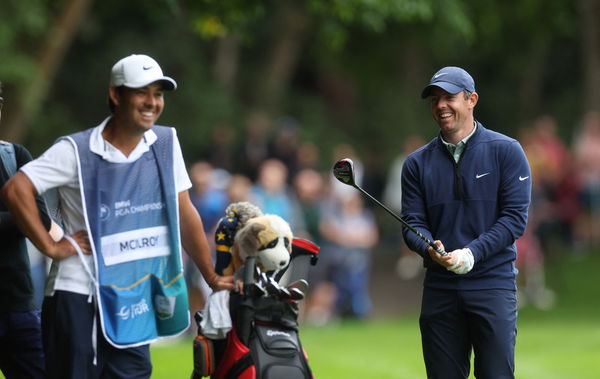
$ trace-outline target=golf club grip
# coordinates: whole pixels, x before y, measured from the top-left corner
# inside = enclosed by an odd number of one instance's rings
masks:
[[[412,232],[418,236],[419,238],[430,246],[439,254],[443,256],[447,256],[447,253],[417,230],[406,222],[405,220],[398,216],[392,211],[388,208],[382,203],[372,196],[362,188],[355,184],[354,187],[373,201],[379,205],[391,215],[399,221]]]
[[[430,246],[439,254],[446,257],[447,253],[446,252],[433,242],[428,239],[415,229],[409,226],[406,226],[412,231],[420,238]]]

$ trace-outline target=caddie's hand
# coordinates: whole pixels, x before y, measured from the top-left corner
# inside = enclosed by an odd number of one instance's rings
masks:
[[[54,259],[63,259],[73,255],[78,254],[75,248],[70,241],[63,237],[59,241],[55,243],[48,249],[47,254],[50,257]],[[87,231],[81,230],[69,236],[77,243],[80,248],[84,254],[91,254],[91,245],[88,236]]]
[[[244,295],[244,283],[242,279],[234,279],[234,291],[240,293],[238,294]]]
[[[460,275],[466,274],[473,268],[474,264],[474,257],[471,250],[467,248],[459,249],[453,251],[448,255],[452,257],[452,265],[446,267],[448,270]]]
[[[429,245],[428,250],[427,250],[432,260],[436,262],[445,267],[448,267],[452,265],[452,261],[451,263],[452,258],[450,254],[449,254],[445,256],[440,255],[437,251],[430,246]],[[445,250],[443,243],[439,240],[434,241],[434,245],[435,244],[443,250]]]
[[[234,280],[234,276],[223,276],[216,274],[209,280],[207,282],[209,286],[213,291],[226,290],[230,290],[230,291],[235,289]]]

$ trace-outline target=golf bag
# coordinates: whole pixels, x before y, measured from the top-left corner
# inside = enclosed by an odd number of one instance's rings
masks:
[[[234,292],[230,294],[229,306],[233,327],[224,340],[212,340],[205,337],[200,329],[201,313],[196,311],[195,317],[199,328],[197,336],[194,341],[194,368],[192,379],[208,376],[217,379],[233,378],[252,379],[312,379],[312,375],[305,352],[302,347],[298,334],[298,300],[271,294],[258,294],[250,287],[256,282],[255,257],[248,257],[243,267],[244,295]],[[316,264],[319,247],[309,241],[295,238],[292,243],[292,251],[290,263],[285,271],[279,273],[274,279],[283,287],[300,280],[306,280],[309,266]]]

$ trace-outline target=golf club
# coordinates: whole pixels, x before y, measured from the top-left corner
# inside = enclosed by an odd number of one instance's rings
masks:
[[[250,284],[249,291],[249,295],[255,297],[262,297],[267,295],[267,292],[261,283],[257,282]]]
[[[269,296],[278,297],[281,295],[281,288],[276,281],[272,278],[267,276],[267,281],[265,285],[265,288]]]
[[[308,291],[309,285],[306,279],[300,279],[292,283],[287,286],[288,289],[293,288],[297,288],[304,292]]]
[[[336,162],[333,167],[333,176],[344,184],[354,187],[384,209],[411,231],[417,235],[422,240],[434,249],[438,253],[443,256],[448,255],[445,251],[435,244],[413,227],[383,204],[376,199],[355,183],[355,178],[353,161],[348,158],[343,158]]]
[[[289,288],[290,298],[295,301],[303,300],[305,296],[305,293],[298,288],[294,288],[296,287],[292,288]]]

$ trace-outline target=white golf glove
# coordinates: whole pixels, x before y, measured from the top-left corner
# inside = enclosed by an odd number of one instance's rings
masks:
[[[462,248],[464,249],[459,249],[455,250],[449,253],[456,257],[456,262],[454,265],[447,267],[447,271],[448,270],[460,275],[468,273],[473,268],[474,264],[474,257],[470,249],[466,248]]]

